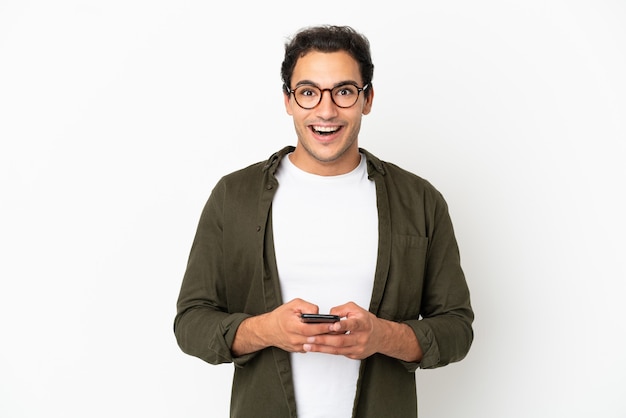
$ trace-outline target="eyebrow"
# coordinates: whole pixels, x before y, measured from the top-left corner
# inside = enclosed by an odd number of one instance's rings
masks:
[[[358,87],[358,83],[356,81],[352,80],[346,80],[335,83],[331,88],[331,89],[337,87],[345,85],[352,85]],[[301,80],[296,84],[295,88],[305,85],[311,85],[317,87],[321,89],[321,87],[316,83],[310,80]]]

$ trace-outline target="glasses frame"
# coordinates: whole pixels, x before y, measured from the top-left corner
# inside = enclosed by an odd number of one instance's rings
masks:
[[[366,84],[362,87],[352,83],[343,83],[343,84],[330,88],[322,89],[316,85],[310,84],[304,84],[300,85],[293,89],[286,85],[285,86],[286,91],[288,95],[292,95],[297,105],[303,109],[307,110],[311,110],[317,107],[321,102],[323,98],[324,92],[328,91],[330,94],[330,98],[334,105],[340,108],[345,109],[353,107],[358,101],[360,93],[366,91],[370,85]],[[314,106],[310,107],[306,107],[301,105],[298,101],[295,94],[296,90],[302,87],[314,87],[320,90],[319,100]],[[357,88],[357,93],[355,101],[352,105],[348,106],[341,106],[335,102],[333,94],[333,90],[343,87],[349,85]]]

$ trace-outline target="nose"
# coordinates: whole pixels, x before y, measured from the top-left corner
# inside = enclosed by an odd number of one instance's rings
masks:
[[[319,105],[315,109],[320,116],[328,119],[334,116],[336,116],[338,108],[332,99],[332,92],[329,90],[324,90],[321,94],[321,99]],[[325,93],[328,93],[328,98],[325,97]]]

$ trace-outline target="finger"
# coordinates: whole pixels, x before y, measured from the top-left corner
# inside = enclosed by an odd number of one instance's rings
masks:
[[[359,358],[363,352],[363,347],[357,346],[351,339],[344,337],[344,339],[330,340],[325,338],[325,341],[318,343],[308,343],[303,344],[303,350],[306,352],[315,352],[334,355],[340,355],[352,358]]]
[[[345,319],[339,321],[332,324],[330,324],[329,329],[331,332],[338,333],[345,333],[348,329],[346,325],[346,321]]]
[[[304,344],[303,347],[304,352],[314,352],[326,354],[339,355],[346,355],[350,353],[347,349],[338,347],[321,345],[311,344]]]
[[[353,306],[353,304],[349,303],[347,304],[346,304],[331,308],[329,313],[335,315],[337,315],[341,317],[347,317],[349,313],[354,311]],[[349,308],[352,307],[352,309]]]
[[[352,333],[360,331],[364,328],[363,321],[357,318],[351,318],[353,319],[348,318],[332,324],[331,331],[337,333]]]
[[[302,335],[309,336],[313,336],[327,334],[331,332],[329,324],[317,323],[306,323],[302,322],[299,328]]]
[[[306,343],[315,346],[322,350],[344,348],[353,346],[357,343],[357,339],[353,336],[349,334],[341,333],[343,334],[324,334],[320,335],[310,336],[306,339]]]
[[[293,305],[292,304],[292,309],[299,314],[304,313],[310,313],[315,314],[319,313],[319,307],[316,305],[306,301],[300,299],[296,299],[292,301]]]
[[[338,315],[343,318],[349,318],[357,316],[362,316],[368,312],[368,311],[364,309],[358,305],[352,302],[347,303],[333,308],[330,311],[331,314]]]
[[[359,343],[358,337],[348,334],[344,334],[340,335],[332,335],[318,336],[309,338],[303,346],[303,350],[307,352],[316,352],[335,355],[341,355],[353,359],[363,359],[374,353],[372,351],[368,351],[368,348],[364,345]]]

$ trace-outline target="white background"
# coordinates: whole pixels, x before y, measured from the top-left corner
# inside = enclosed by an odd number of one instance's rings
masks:
[[[302,26],[323,23],[349,24],[369,36],[376,68],[374,79],[376,96],[372,113],[365,117],[359,145],[430,180],[448,199],[477,316],[474,345],[466,360],[445,368],[418,372],[419,411],[426,418],[626,417],[625,255],[626,61],[626,3],[622,1],[495,0],[418,2],[382,1],[252,2],[215,2],[190,0],[36,1],[0,0],[0,417],[227,417],[232,366],[210,366],[179,351],[172,332],[175,303],[200,210],[221,175],[263,159],[294,140],[292,122],[283,109],[279,71],[285,39]]]

